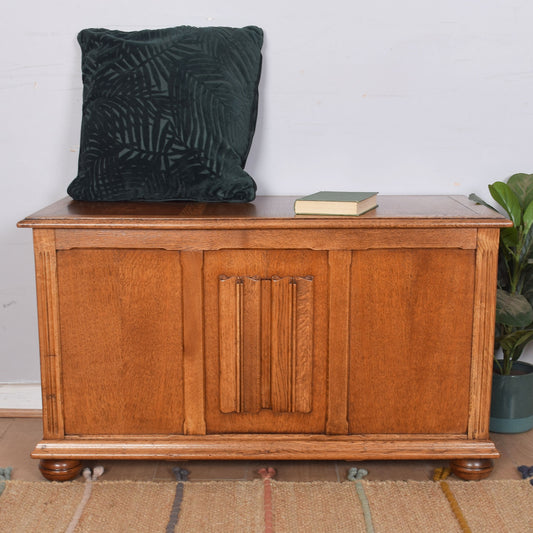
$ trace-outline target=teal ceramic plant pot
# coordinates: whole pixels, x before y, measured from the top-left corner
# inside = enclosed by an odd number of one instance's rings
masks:
[[[522,362],[514,362],[512,370],[516,374],[510,375],[501,375],[494,372],[493,376],[490,421],[490,431],[500,433],[519,433],[527,431],[533,428],[533,365]]]

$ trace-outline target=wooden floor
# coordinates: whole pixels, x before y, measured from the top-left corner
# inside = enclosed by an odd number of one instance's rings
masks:
[[[286,481],[345,481],[348,469],[353,466],[366,468],[369,472],[367,479],[382,480],[430,480],[435,467],[447,465],[447,462],[431,461],[385,461],[359,462],[329,461],[195,461],[183,462],[145,461],[99,461],[105,468],[104,480],[173,480],[172,468],[178,465],[187,468],[190,472],[190,480],[250,480],[258,477],[257,470],[263,466],[272,466],[278,470],[277,480]],[[31,459],[29,456],[35,445],[41,438],[41,420],[37,418],[0,418],[0,467],[13,467],[12,479],[25,480],[43,480],[38,470],[38,461]],[[520,479],[517,466],[524,465],[533,466],[533,430],[526,433],[513,435],[493,434],[491,436],[502,456],[496,463],[491,479]]]

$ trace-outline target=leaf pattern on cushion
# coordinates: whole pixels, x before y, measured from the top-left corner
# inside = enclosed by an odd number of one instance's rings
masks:
[[[84,85],[82,126],[78,175],[67,189],[73,199],[100,201],[137,200],[251,201],[255,198],[256,184],[243,169],[251,146],[256,123],[263,34],[260,28],[251,26],[244,28],[203,28],[181,27],[133,32],[99,29],[82,30],[78,37],[82,52],[82,72]]]

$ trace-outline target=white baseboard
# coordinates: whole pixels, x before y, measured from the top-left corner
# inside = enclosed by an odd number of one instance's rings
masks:
[[[42,407],[41,388],[39,383],[0,383],[0,410],[40,410]]]

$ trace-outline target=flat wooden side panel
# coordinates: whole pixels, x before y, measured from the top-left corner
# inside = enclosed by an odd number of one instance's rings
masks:
[[[64,434],[63,404],[61,374],[61,349],[57,271],[55,240],[55,231],[49,229],[41,230],[36,229],[33,234],[34,242],[38,315],[41,370],[41,381],[43,408],[43,426],[44,438],[61,438]]]
[[[474,313],[470,402],[471,407],[468,434],[470,438],[479,439],[487,439],[489,435],[489,424],[494,346],[495,311],[496,303],[496,287],[499,238],[499,229],[485,228],[478,230],[478,245],[476,257],[476,273],[474,303]]]
[[[349,356],[350,342],[350,323],[351,271],[352,251],[333,251],[328,254],[329,290],[329,326],[328,401],[327,434],[346,434],[348,430],[348,393],[350,378]]]
[[[324,431],[326,345],[327,287],[326,255],[320,252],[300,251],[234,251],[207,253],[205,274],[206,316],[206,369],[208,430],[212,432],[302,431],[305,426],[317,427],[316,431]]]
[[[89,250],[58,251],[59,298],[61,313],[62,366],[65,422],[65,433],[71,435],[179,434],[183,432],[184,414],[184,401],[182,311],[182,294],[179,253],[156,250]]]
[[[352,265],[350,341],[350,394],[349,413],[350,433],[433,433],[466,434],[469,418],[474,289],[475,255],[474,251],[437,249],[433,250],[380,250],[354,253]]]

